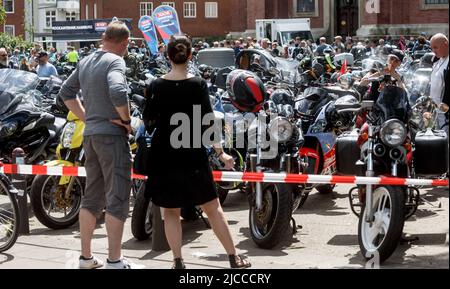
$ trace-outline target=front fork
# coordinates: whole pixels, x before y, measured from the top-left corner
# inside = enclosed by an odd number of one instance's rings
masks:
[[[367,164],[366,177],[373,177],[374,175],[373,160],[373,145],[374,141],[373,136],[373,126],[369,124],[368,133],[368,143]],[[372,223],[374,218],[374,211],[372,210],[373,196],[373,185],[367,183],[366,187],[365,208],[366,212],[365,217],[366,215],[366,219],[365,221],[369,223]]]
[[[67,199],[69,198],[72,191],[73,186],[75,181],[75,177],[70,177],[70,180],[66,188],[64,198]],[[75,161],[74,165],[75,167],[79,167],[81,165],[83,157],[84,157],[84,149],[81,149],[81,150],[78,157]]]

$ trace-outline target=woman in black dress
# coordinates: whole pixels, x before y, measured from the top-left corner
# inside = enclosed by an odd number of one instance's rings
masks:
[[[172,38],[168,46],[168,55],[172,65],[172,70],[166,75],[154,81],[147,92],[147,101],[144,113],[144,120],[147,126],[156,128],[152,141],[150,154],[147,160],[149,179],[146,188],[146,195],[151,196],[154,204],[164,208],[164,222],[166,236],[174,257],[174,268],[184,268],[181,251],[182,241],[182,231],[180,219],[180,208],[199,205],[206,214],[216,235],[226,250],[232,268],[241,268],[250,267],[250,263],[238,256],[222,209],[219,202],[205,146],[202,142],[203,133],[211,126],[201,126],[200,121],[208,114],[213,113],[209,97],[207,83],[202,79],[189,74],[187,67],[192,53],[190,40],[185,36],[177,36]],[[227,169],[231,169],[234,164],[233,158],[225,153],[219,144],[214,144],[214,148],[220,159],[225,165]]]

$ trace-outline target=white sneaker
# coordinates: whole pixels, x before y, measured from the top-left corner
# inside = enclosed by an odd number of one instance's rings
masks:
[[[93,255],[91,258],[92,259],[86,259],[81,256],[80,255],[79,264],[79,268],[82,269],[92,269],[102,267],[104,264],[105,263]]]
[[[129,263],[127,259],[123,258],[122,257],[119,261],[115,262],[110,262],[108,259],[107,261],[104,268],[107,269],[144,269],[145,267],[145,265],[140,265],[132,263]]]

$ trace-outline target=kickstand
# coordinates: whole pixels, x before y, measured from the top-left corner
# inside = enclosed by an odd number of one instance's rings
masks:
[[[438,209],[442,208],[442,205],[440,201],[438,205],[439,206],[437,206],[433,204],[429,201],[424,198],[425,197],[420,197],[420,200],[423,202],[428,204],[434,208],[440,208]]]
[[[209,223],[205,218],[203,215],[203,212],[201,208],[196,207],[196,211],[198,215],[202,220],[204,223],[206,227],[206,228],[210,229],[211,227]]]
[[[402,234],[400,241],[401,244],[411,244],[411,243],[419,241],[419,237],[418,236],[414,236],[407,234]]]
[[[292,224],[292,232],[294,236],[298,231],[298,229],[302,229],[302,226],[300,225],[296,225],[296,222],[294,218],[291,218]]]

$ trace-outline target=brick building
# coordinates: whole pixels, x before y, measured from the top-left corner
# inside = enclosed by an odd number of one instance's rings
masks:
[[[154,8],[162,4],[173,5],[178,12],[182,31],[194,37],[202,37],[250,34],[255,34],[255,19],[288,18],[310,18],[313,36],[318,37],[324,35],[328,36],[337,35],[357,35],[363,37],[371,35],[383,35],[387,34],[398,35],[415,35],[423,31],[432,34],[439,31],[448,34],[448,0],[190,0],[186,1],[176,0],[171,1],[103,0],[80,0],[80,19],[109,18],[114,16],[133,19],[133,34],[136,38],[141,36],[137,26],[137,22],[141,15],[150,14]]]
[[[6,33],[15,36],[21,36],[29,40],[30,40],[31,35],[29,31],[31,27],[32,19],[32,11],[31,4],[24,0],[1,0],[6,13],[6,19],[4,24],[0,26],[0,32]],[[27,27],[27,29],[24,28]]]

